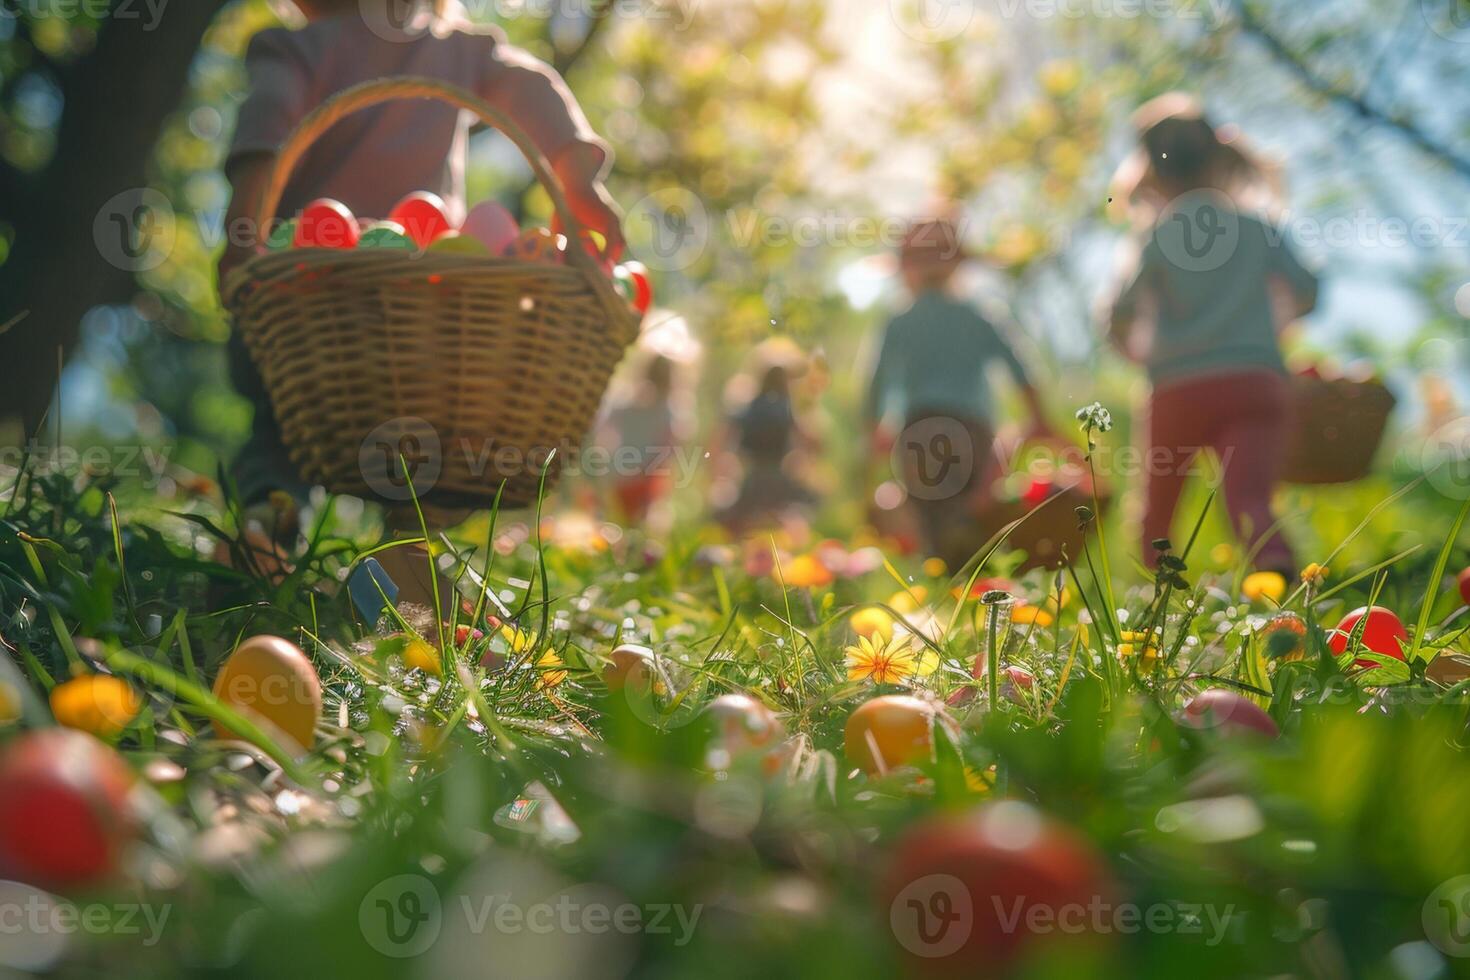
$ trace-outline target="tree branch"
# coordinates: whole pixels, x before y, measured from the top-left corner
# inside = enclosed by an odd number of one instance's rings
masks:
[[[1317,72],[1279,36],[1253,14],[1244,2],[1237,2],[1236,7],[1242,31],[1257,40],[1310,91],[1351,112],[1360,119],[1391,129],[1422,151],[1441,160],[1461,176],[1470,179],[1470,158],[1409,121],[1391,115],[1367,101],[1366,97],[1343,90]]]

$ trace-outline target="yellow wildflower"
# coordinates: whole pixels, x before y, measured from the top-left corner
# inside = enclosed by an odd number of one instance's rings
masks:
[[[121,732],[142,708],[142,697],[125,681],[120,678],[103,674],[91,674],[76,677],[54,687],[50,693],[50,703],[53,715],[59,724],[84,731],[100,737],[111,737]]]
[[[1309,564],[1301,571],[1301,578],[1303,582],[1319,585],[1328,577],[1330,570],[1327,566],[1314,562]]]
[[[851,615],[849,622],[855,633],[862,637],[881,636],[884,640],[893,636],[894,620],[885,610],[875,607],[864,607]]]
[[[1286,580],[1281,574],[1272,571],[1254,572],[1245,578],[1242,587],[1242,594],[1246,600],[1255,601],[1263,598],[1278,604],[1286,593]]]
[[[814,555],[804,554],[796,557],[783,567],[773,568],[773,575],[787,586],[798,588],[819,588],[831,585],[835,578],[832,572]]]
[[[917,649],[906,639],[896,641],[864,637],[854,646],[849,646],[845,651],[849,681],[867,680],[876,683],[902,684],[911,677],[927,675],[938,667],[937,658],[927,649]]]
[[[408,642],[403,651],[403,658],[405,666],[409,669],[420,669],[426,673],[438,676],[442,674],[442,666],[439,652],[434,645],[419,637],[413,637]]]
[[[1054,621],[1053,615],[1045,609],[1027,604],[1013,606],[1011,616],[1013,624],[1022,625],[1035,625],[1041,628],[1049,627]]]
[[[548,650],[538,657],[536,665],[539,675],[535,685],[537,690],[547,690],[559,686],[566,678],[568,673],[560,656],[554,651]]]
[[[921,570],[927,576],[933,578],[938,578],[943,576],[947,570],[947,566],[943,559],[932,557],[927,559],[922,563]]]
[[[887,604],[899,613],[906,615],[917,611],[927,599],[928,592],[924,586],[914,586],[897,592],[889,600]]]

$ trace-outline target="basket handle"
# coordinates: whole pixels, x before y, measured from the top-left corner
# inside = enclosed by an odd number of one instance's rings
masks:
[[[264,228],[274,216],[289,179],[301,157],[320,136],[341,119],[356,112],[389,101],[414,98],[436,99],[477,115],[481,121],[501,132],[517,147],[548,194],[568,236],[570,262],[589,276],[595,291],[616,322],[631,319],[618,292],[581,243],[582,228],[570,209],[563,185],[543,153],[519,126],[500,110],[454,85],[423,77],[405,76],[368,81],[342,90],[308,113],[280,146],[256,215],[257,227]]]

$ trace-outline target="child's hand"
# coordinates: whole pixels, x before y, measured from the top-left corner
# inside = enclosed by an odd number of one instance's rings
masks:
[[[626,246],[621,229],[621,214],[604,187],[599,182],[580,188],[568,188],[568,202],[574,218],[584,229],[596,232],[602,236],[606,243],[603,254],[607,261],[616,262]]]

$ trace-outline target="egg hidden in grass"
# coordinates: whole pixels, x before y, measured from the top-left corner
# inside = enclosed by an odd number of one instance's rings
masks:
[[[123,856],[140,832],[131,796],[135,775],[121,755],[89,734],[70,728],[61,727],[24,732],[0,747],[0,876],[62,890],[90,886],[114,876],[120,868]]]
[[[397,203],[389,214],[389,219],[401,226],[407,236],[420,248],[426,247],[439,237],[451,230],[445,203],[439,195],[426,191],[417,191],[406,196]]]
[[[59,724],[105,738],[117,735],[137,716],[142,706],[142,700],[136,690],[121,678],[105,674],[83,674],[55,686],[50,692],[49,700],[53,715]]]
[[[482,243],[491,255],[500,255],[520,236],[521,230],[515,219],[504,206],[494,201],[487,201],[476,205],[470,209],[459,230],[460,235],[475,239]]]
[[[312,747],[322,708],[321,684],[314,667],[301,649],[289,641],[278,637],[261,635],[243,641],[224,663],[215,679],[214,695],[274,736],[291,743],[287,748],[300,752]],[[214,727],[220,738],[235,739],[241,737],[216,721]]]
[[[1328,646],[1335,655],[1341,655],[1347,651],[1350,640],[1362,621],[1366,619],[1361,632],[1361,648],[1381,656],[1405,660],[1404,647],[1410,642],[1406,627],[1395,613],[1382,606],[1358,607],[1346,615],[1328,635]],[[1367,668],[1378,666],[1373,661],[1360,657],[1355,662],[1356,667]]]
[[[845,729],[845,752],[849,762],[871,775],[879,775],[899,767],[914,764],[933,757],[935,710],[928,702],[906,695],[883,695],[871,699],[856,708],[849,717]]]

